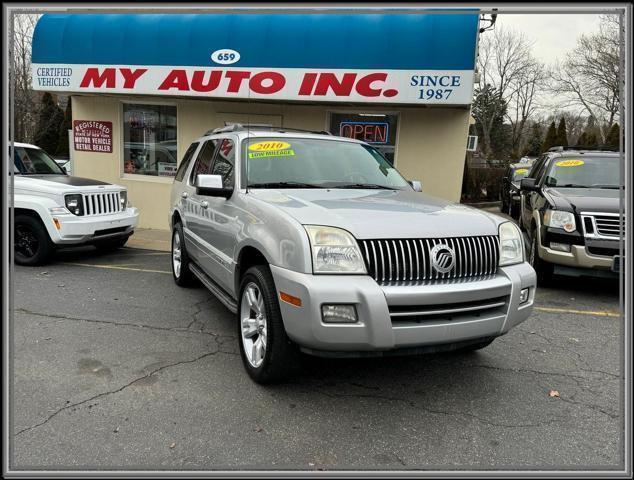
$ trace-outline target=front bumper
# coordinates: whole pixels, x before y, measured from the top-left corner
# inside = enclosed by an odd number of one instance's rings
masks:
[[[618,240],[612,241],[594,241],[585,239],[585,244],[578,244],[584,241],[577,232],[575,235],[565,234],[561,231],[550,228],[546,230],[544,239],[539,236],[538,254],[541,259],[547,262],[567,267],[587,269],[592,269],[611,270],[614,262],[614,255],[596,255],[589,252],[589,248],[596,247],[609,247],[604,249],[610,251],[618,252],[619,244]],[[558,242],[570,245],[570,252],[566,252],[555,250],[549,247],[550,242]]]
[[[60,229],[52,228],[51,240],[56,244],[63,245],[71,245],[87,243],[130,236],[138,224],[139,213],[137,208],[133,207],[128,207],[124,211],[114,214],[109,214],[89,216],[61,215],[52,216],[50,220],[53,224],[56,218],[59,223]]]
[[[498,274],[484,279],[446,281],[442,284],[380,285],[369,276],[325,275],[304,274],[273,266],[271,268],[277,290],[301,298],[302,304],[300,308],[280,300],[280,307],[287,333],[291,339],[310,353],[327,352],[354,352],[387,351],[434,345],[453,344],[470,340],[500,336],[529,317],[533,307],[536,281],[535,271],[526,263],[500,268]],[[395,316],[396,312],[418,307],[427,309],[450,310],[456,303],[484,302],[489,299],[503,299],[504,305],[494,309],[472,312],[446,313],[424,318]],[[321,304],[355,304],[359,322],[353,324],[327,324],[322,321]],[[519,306],[520,289],[531,288],[528,301]]]

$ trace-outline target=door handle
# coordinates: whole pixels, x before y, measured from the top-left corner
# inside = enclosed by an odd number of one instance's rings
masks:
[[[188,194],[187,192],[183,192],[181,195],[182,198],[184,199],[188,198]]]
[[[207,201],[202,201],[201,204],[201,206],[203,209],[207,209],[209,205]]]

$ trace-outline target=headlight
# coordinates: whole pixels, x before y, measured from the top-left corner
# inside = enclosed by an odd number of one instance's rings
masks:
[[[557,228],[561,228],[570,233],[576,230],[575,219],[573,213],[564,211],[556,210],[549,210],[551,209],[545,211],[544,216],[544,225]]]
[[[500,255],[499,266],[505,266],[520,263],[524,261],[524,244],[521,232],[515,224],[511,222],[504,222],[499,227]]]
[[[129,206],[127,198],[127,191],[125,190],[119,192],[120,200],[121,210],[125,210],[127,206]]]
[[[72,213],[76,215],[84,215],[83,206],[83,200],[81,194],[70,194],[65,196],[65,204],[67,209]]]
[[[306,225],[305,228],[308,234],[310,241],[312,253],[313,273],[347,273],[366,274],[366,268],[360,251],[357,243],[353,236],[347,231],[337,228],[331,227]]]

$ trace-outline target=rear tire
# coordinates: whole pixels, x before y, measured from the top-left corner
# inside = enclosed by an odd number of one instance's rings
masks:
[[[299,362],[299,348],[289,340],[285,330],[273,278],[267,265],[257,265],[248,269],[241,280],[237,319],[238,336],[243,364],[249,375],[256,383],[267,384],[283,381],[292,376],[297,371]]]
[[[531,247],[529,257],[529,262],[536,272],[537,278],[537,284],[544,286],[551,284],[554,270],[554,265],[543,260],[539,257],[538,248],[538,240],[537,238],[538,232],[533,232]]]
[[[176,284],[181,287],[187,287],[196,284],[197,279],[190,269],[189,266],[191,262],[186,250],[182,225],[179,221],[174,226],[172,234],[171,261],[173,277]]]
[[[49,262],[55,249],[55,247],[40,219],[29,215],[16,215],[14,221],[14,253],[15,263],[19,265],[30,266],[42,265]]]
[[[94,244],[97,249],[104,252],[109,252],[117,250],[123,247],[127,243],[128,237],[124,238],[121,238],[114,240],[101,241]]]

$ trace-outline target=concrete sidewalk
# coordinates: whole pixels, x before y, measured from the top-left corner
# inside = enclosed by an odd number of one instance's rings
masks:
[[[153,250],[162,251],[171,252],[171,232],[167,230],[151,229],[137,228],[126,244],[126,247]]]

